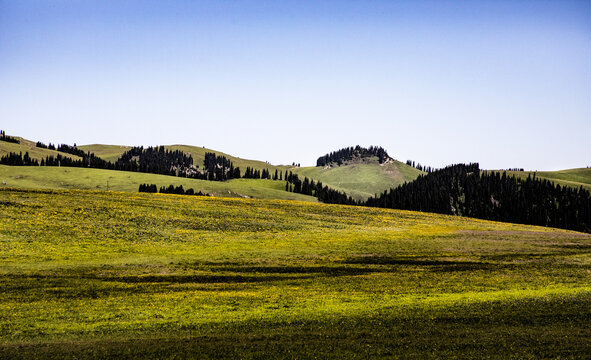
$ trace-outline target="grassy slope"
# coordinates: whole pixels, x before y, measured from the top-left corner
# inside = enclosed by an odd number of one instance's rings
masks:
[[[243,174],[247,167],[258,169],[268,169],[273,171],[276,169],[291,169],[291,166],[274,166],[263,161],[251,160],[241,158],[217,151],[199,147],[184,145],[167,145],[166,148],[174,150],[180,150],[193,156],[195,163],[202,167],[203,162],[206,152],[213,152],[218,155],[225,156],[232,161],[235,167],[240,167]]]
[[[171,150],[179,150],[191,155],[194,160],[194,164],[202,168],[205,155],[206,152],[213,152],[220,156],[225,156],[233,162],[234,166],[240,167],[243,174],[247,167],[250,167],[258,169],[264,169],[268,168],[269,170],[282,169],[287,169],[292,168],[287,166],[274,166],[262,161],[244,159],[226,154],[215,150],[200,147],[185,145],[165,145],[165,148]],[[83,150],[92,152],[104,159],[110,161],[115,161],[124,152],[131,148],[130,146],[108,145],[103,145],[95,144],[93,145],[88,145],[78,146]]]
[[[11,143],[3,141],[0,141],[0,156],[5,155],[11,152],[20,153],[26,154],[24,153],[28,152],[31,157],[40,160],[49,156],[53,155],[54,157],[60,154],[63,156],[72,158],[76,159],[80,159],[80,157],[52,150],[37,148],[35,142],[18,137],[15,137],[20,140],[20,144]]]
[[[476,359],[585,358],[591,353],[591,283],[591,236],[566,231],[422,213],[295,202],[82,191],[20,191],[0,189],[0,357],[5,358],[350,358],[472,358]]]
[[[306,176],[313,179],[322,181],[324,185],[343,191],[357,199],[365,199],[375,194],[399,185],[403,183],[412,181],[423,172],[397,161],[388,164],[380,165],[376,163],[368,164],[355,164],[342,166],[326,169],[322,167],[306,167],[293,170],[301,176]]]
[[[298,200],[317,202],[314,197],[284,192],[284,182],[275,181],[244,179],[239,179],[221,183],[151,174],[112,171],[97,169],[42,167],[13,167],[0,165],[0,180],[4,187],[9,186],[31,188],[78,189],[107,190],[107,180],[111,191],[137,191],[139,184],[144,183],[154,183],[159,186],[178,185],[219,196],[241,197],[245,196],[257,198]],[[196,164],[202,165],[205,152],[215,152],[219,155],[225,155],[244,170],[249,166],[260,169],[267,168],[271,170],[292,168],[287,166],[275,167],[260,161],[246,160],[234,157],[212,150],[198,147],[178,145],[165,146],[173,150],[179,150],[190,153],[194,158]],[[18,138],[22,143],[16,144],[0,141],[0,155],[12,152],[28,152],[34,158],[40,159],[50,155],[56,156],[57,154],[78,159],[79,157],[51,150],[37,148],[34,142],[22,138]],[[82,150],[92,152],[108,161],[116,161],[121,154],[132,147],[127,146],[94,144],[79,146]]]
[[[130,147],[132,146],[116,145],[91,144],[93,145],[83,145],[78,147],[86,152],[90,152],[103,159],[107,161],[114,162],[125,152],[132,148]]]
[[[284,183],[279,181],[246,179],[238,179],[225,182],[216,182],[161,175],[96,169],[59,167],[17,167],[0,165],[0,186],[5,187],[39,188],[58,189],[74,189],[107,190],[107,182],[111,191],[126,191],[137,192],[140,183],[156,183],[158,187],[172,184],[176,186],[181,185],[186,189],[190,188],[217,196],[234,197],[240,197],[245,196],[259,198],[309,201],[316,202],[316,198],[304,195],[291,193],[284,191]]]
[[[578,187],[582,186],[591,192],[591,168],[575,168],[577,169],[572,169],[556,171],[543,171],[535,172],[536,177],[549,180],[561,185],[562,186],[567,186]],[[531,174],[533,177],[534,172],[523,171],[525,172],[517,171],[507,171],[507,175],[514,175],[525,179]]]

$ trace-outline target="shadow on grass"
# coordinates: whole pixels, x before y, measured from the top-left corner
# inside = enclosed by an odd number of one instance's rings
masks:
[[[296,358],[357,359],[392,358],[417,359],[459,358],[466,359],[533,359],[544,358],[587,359],[591,346],[591,328],[587,326],[591,317],[590,294],[582,294],[576,296],[460,304],[447,307],[404,312],[382,312],[374,316],[345,314],[336,316],[301,319],[286,323],[280,319],[260,320],[256,319],[235,323],[214,323],[186,328],[175,325],[156,327],[144,333],[122,332],[103,337],[70,338],[66,335],[56,339],[37,339],[0,344],[0,358],[21,359],[41,358],[56,359],[142,359],[183,358],[225,359],[230,358],[253,359],[292,359]]]
[[[0,279],[0,293],[9,294],[24,300],[41,297],[68,298],[98,298],[136,293],[152,293],[176,291],[184,291],[185,286],[197,286],[205,290],[218,291],[220,286],[210,287],[206,285],[219,285],[231,287],[252,284],[268,284],[272,283],[315,280],[343,277],[351,277],[377,273],[396,273],[406,271],[412,271],[414,267],[433,272],[461,272],[495,270],[501,270],[514,265],[508,264],[497,264],[484,262],[437,259],[388,257],[382,256],[360,256],[322,265],[309,266],[256,264],[248,263],[202,263],[180,264],[168,270],[170,274],[162,274],[160,268],[154,268],[152,273],[137,273],[138,268],[88,268],[56,273],[30,274],[12,274],[4,276]]]
[[[383,269],[369,268],[365,267],[342,265],[310,266],[276,265],[230,265],[225,264],[221,265],[210,265],[209,269],[216,269],[222,271],[228,271],[238,273],[254,273],[265,274],[269,273],[280,274],[316,274],[320,276],[352,276],[384,271]]]
[[[403,266],[414,266],[427,267],[431,270],[436,271],[462,271],[489,270],[499,268],[499,265],[486,262],[476,261],[468,261],[448,260],[432,259],[410,258],[402,258],[382,256],[360,256],[346,259],[342,261],[347,264],[380,265],[390,265],[394,266],[398,265]]]
[[[209,283],[213,284],[218,283],[253,283],[262,282],[264,283],[289,279],[292,279],[281,276],[275,276],[261,275],[257,276],[225,274],[221,275],[199,275],[185,275],[172,274],[168,275],[143,275],[123,276],[97,277],[96,279],[103,281],[111,281],[127,283],[171,283],[178,284],[197,283],[204,284]],[[313,277],[311,276],[299,276],[297,279]]]

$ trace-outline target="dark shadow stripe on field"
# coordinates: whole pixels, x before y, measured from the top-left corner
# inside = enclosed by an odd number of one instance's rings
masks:
[[[288,274],[317,274],[335,276],[352,276],[378,272],[384,272],[384,269],[358,267],[344,266],[290,266],[244,265],[233,265],[235,266],[222,265],[216,266],[211,264],[208,268],[212,270],[226,271],[238,273],[265,273]]]
[[[553,245],[553,247],[568,249],[587,250],[591,250],[591,244],[556,244],[558,245]],[[586,253],[588,252],[583,252]]]
[[[391,265],[418,266],[429,267],[437,271],[462,271],[485,270],[497,269],[505,266],[486,262],[476,261],[467,261],[447,260],[431,259],[409,258],[402,258],[382,256],[361,256],[357,257],[352,257],[344,260],[341,262],[348,264],[381,265]]]
[[[266,275],[262,276],[234,275],[142,275],[134,276],[124,275],[126,276],[96,277],[97,280],[130,283],[175,283],[179,284],[192,283],[246,283],[267,282],[293,279],[297,277],[270,276]],[[310,276],[299,276],[298,279],[312,277]]]

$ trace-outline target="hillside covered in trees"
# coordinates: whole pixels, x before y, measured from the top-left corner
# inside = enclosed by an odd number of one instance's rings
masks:
[[[362,205],[388,208],[412,210],[472,217],[490,220],[555,227],[586,232],[591,232],[591,193],[581,187],[577,188],[557,185],[545,179],[539,179],[534,176],[529,176],[524,179],[498,172],[481,172],[478,164],[457,164],[420,176],[414,181],[389,190],[376,197],[369,199]]]

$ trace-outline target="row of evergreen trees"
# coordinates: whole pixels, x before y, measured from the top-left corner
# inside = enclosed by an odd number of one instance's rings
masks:
[[[205,196],[209,195],[202,192],[203,191],[196,192],[191,188],[185,190],[182,185],[177,186],[171,185],[167,187],[162,186],[158,191],[157,184],[140,184],[138,192],[154,193],[158,193],[156,192],[162,193],[173,194],[188,195]]]
[[[436,169],[430,166],[426,166],[422,165],[419,163],[415,163],[415,161],[409,160],[407,160],[405,164],[413,167],[417,169],[425,172],[430,173],[436,170]]]
[[[22,152],[18,153],[11,152],[7,154],[0,157],[0,164],[6,165],[17,166],[39,166],[38,160],[31,158],[27,151],[23,156]]]
[[[86,154],[83,149],[77,148],[76,143],[72,146],[65,144],[61,144],[57,146],[57,151],[81,157],[84,157]]]
[[[85,153],[82,159],[76,159],[58,154],[55,156],[51,155],[47,156],[43,159],[36,165],[45,166],[51,166],[80,167],[84,167],[106,169],[113,169],[113,164],[102,159],[93,154],[89,152]]]
[[[3,141],[13,143],[19,143],[21,142],[17,139],[13,137],[6,135],[5,131],[4,130],[0,130],[0,141]]]
[[[562,187],[547,180],[530,176],[524,179],[498,172],[481,172],[478,164],[458,164],[420,176],[413,182],[404,184],[367,200],[363,205],[381,207],[431,212],[472,217],[491,220],[554,227],[586,232],[591,232],[591,196],[588,190],[581,188]]]
[[[46,149],[52,150],[56,150],[56,146],[51,143],[50,143],[47,145],[42,142],[38,141],[36,144],[36,147]]]
[[[267,169],[258,170],[253,168],[247,167],[245,172],[243,176],[243,178],[257,179],[266,179],[279,180],[283,180],[283,172],[282,172],[277,169],[275,171],[273,175],[271,175],[271,172]],[[284,175],[287,176],[287,170]]]
[[[366,148],[356,145],[358,146],[344,148],[327,154],[318,158],[317,161],[317,166],[324,166],[335,163],[341,166],[344,162],[353,160],[366,158],[374,156],[378,157],[379,163],[382,164],[390,158],[385,149],[381,147],[373,146]]]
[[[508,171],[514,171],[523,172],[524,170],[524,168],[509,168],[505,170]]]

